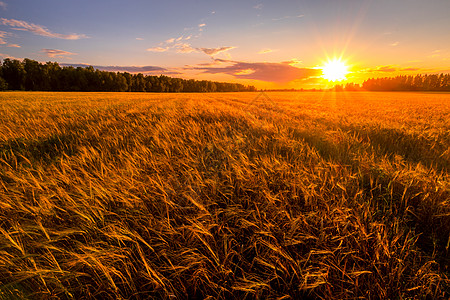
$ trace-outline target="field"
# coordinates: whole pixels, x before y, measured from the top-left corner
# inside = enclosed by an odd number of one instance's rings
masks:
[[[257,93],[195,94],[91,93],[36,93],[6,92],[0,94],[0,299],[91,299],[206,299],[357,299],[398,299],[417,298],[448,299],[450,295],[450,94],[426,93],[374,93],[362,92],[270,93],[255,100]]]

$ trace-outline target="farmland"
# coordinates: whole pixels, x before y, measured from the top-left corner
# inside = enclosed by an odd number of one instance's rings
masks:
[[[217,299],[321,299],[369,298],[373,299],[450,298],[450,93],[402,93],[336,92],[266,93],[270,99],[256,93],[169,94],[121,93],[67,93],[5,92],[0,94],[0,299],[62,298],[143,299],[150,297],[168,299],[206,298]]]

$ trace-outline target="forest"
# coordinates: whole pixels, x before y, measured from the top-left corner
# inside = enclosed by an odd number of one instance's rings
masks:
[[[233,83],[216,82],[204,80],[201,81],[192,79],[188,80],[178,78],[174,78],[162,75],[158,76],[148,76],[141,74],[132,74],[125,72],[112,72],[97,70],[91,66],[83,67],[61,66],[55,62],[40,63],[40,62],[26,58],[22,61],[15,59],[5,58],[0,67],[0,90],[35,91],[66,91],[105,92],[220,92],[233,92],[256,91],[256,87]]]
[[[426,74],[424,75],[420,74],[413,76],[412,75],[406,76],[401,76],[378,78],[372,78],[363,82],[362,87],[358,84],[350,83],[343,85],[337,85],[333,88],[337,91],[356,91],[360,90],[373,91],[445,91],[450,91],[450,74],[442,74]]]

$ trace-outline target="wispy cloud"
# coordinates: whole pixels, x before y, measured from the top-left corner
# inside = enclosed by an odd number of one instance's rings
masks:
[[[232,49],[237,48],[232,46],[213,48],[202,48],[194,47],[188,43],[180,42],[182,39],[187,40],[191,38],[191,35],[185,38],[181,37],[176,39],[172,38],[167,40],[163,43],[161,43],[164,47],[159,46],[157,47],[148,48],[147,51],[152,52],[165,52],[170,50],[174,50],[178,53],[183,53],[202,52],[208,55],[213,56],[217,55],[217,54],[225,52]]]
[[[378,73],[376,72],[383,73],[401,72],[404,71],[417,71],[421,70],[420,68],[410,67],[401,67],[394,65],[386,65],[382,66],[378,66],[373,68],[369,68],[363,69],[359,72],[366,73]]]
[[[260,10],[262,9],[264,5],[261,3],[256,5],[252,8],[254,8]]]
[[[6,40],[5,40],[7,37],[12,35],[13,34],[4,31],[0,31],[0,45],[6,45],[6,47],[11,47],[18,48],[22,47],[16,44],[8,44]]]
[[[152,52],[165,52],[170,49],[168,47],[162,48],[164,47],[151,47],[153,48],[148,48],[147,51]]]
[[[213,56],[218,54],[222,52],[225,52],[232,49],[237,48],[235,47],[221,47],[217,48],[195,48],[199,51],[203,52],[208,55]]]
[[[4,59],[9,58],[15,60],[13,59],[20,60],[24,60],[21,58],[15,57],[8,54],[0,53],[0,58]]]
[[[390,44],[390,46],[395,47],[399,45],[401,43],[397,41],[395,42]]]
[[[277,50],[266,48],[267,49],[263,49],[256,53],[259,54],[264,54],[271,53],[277,51]]]
[[[53,58],[62,57],[69,57],[75,55],[77,55],[77,53],[74,53],[66,51],[55,49],[42,49],[41,51],[49,57]]]
[[[55,33],[43,26],[31,23],[25,21],[12,19],[0,18],[0,23],[6,26],[9,26],[13,28],[11,29],[31,32],[37,35],[53,38],[72,40],[77,40],[83,38],[87,38],[87,36],[83,34],[65,34]]]
[[[438,49],[436,50],[434,50],[428,57],[432,58],[436,58],[441,56],[441,54],[442,50]]]
[[[223,67],[211,66],[199,66],[189,67],[190,69],[203,71],[203,73],[212,74],[226,74],[241,79],[249,79],[270,82],[285,83],[300,79],[304,79],[320,75],[321,74],[321,70],[309,68],[299,68],[283,63],[271,63],[263,62],[254,63],[219,59],[215,59],[215,62],[220,64],[227,63],[227,65]]]
[[[198,51],[189,44],[185,43],[180,43],[178,44],[177,44],[173,47],[177,49],[176,52],[179,53],[189,53]]]
[[[206,26],[206,24],[204,23],[200,24],[198,26],[199,29],[198,30],[199,32],[203,32],[203,31]]]
[[[304,62],[295,58],[292,59],[288,61],[284,61],[280,63],[287,64],[293,66],[298,64],[302,64]]]
[[[6,10],[7,8],[7,4],[5,2],[1,1],[0,2],[0,8],[3,8],[1,9]]]
[[[272,20],[274,21],[287,20],[285,19],[301,18],[305,16],[302,14],[299,15],[293,16],[285,16],[277,18],[273,18]]]
[[[7,43],[5,40],[5,38],[10,34],[4,31],[0,31],[0,45],[3,45]]]
[[[137,37],[136,40],[143,41],[144,39],[140,37]]]
[[[86,67],[91,66],[95,69],[102,70],[100,71],[117,72],[140,73],[149,75],[154,74],[160,74],[175,75],[180,73],[165,68],[157,66],[101,66],[85,64],[59,64],[64,67],[70,66],[75,67]]]

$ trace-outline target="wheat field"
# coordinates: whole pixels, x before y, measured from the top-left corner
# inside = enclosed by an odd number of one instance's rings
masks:
[[[450,94],[426,93],[313,92],[291,93],[234,93],[214,94],[74,93],[5,92],[0,94],[0,299],[372,299],[448,299],[450,295]]]

